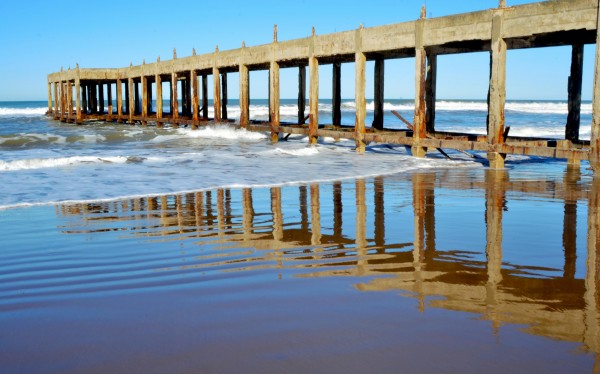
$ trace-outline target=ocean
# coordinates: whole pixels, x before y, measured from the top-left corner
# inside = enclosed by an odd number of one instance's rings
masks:
[[[353,141],[323,138],[312,148],[302,135],[272,144],[267,133],[249,132],[226,123],[193,129],[90,122],[78,126],[46,118],[47,102],[0,102],[0,236],[0,372],[71,372],[299,372],[588,372],[600,369],[600,290],[598,213],[600,189],[586,161],[577,169],[567,168],[565,160],[508,155],[504,171],[486,169],[481,152],[474,157],[447,149],[450,159],[433,150],[423,159],[413,158],[404,146],[370,143],[364,154],[356,154]],[[562,138],[567,115],[567,103],[560,101],[508,101],[505,118],[511,135]],[[436,130],[485,133],[486,102],[476,100],[440,100],[436,106]],[[414,104],[407,100],[385,100],[385,127],[404,127],[389,111],[396,110],[411,119]],[[591,102],[582,103],[581,139],[590,139]],[[267,100],[251,101],[250,119],[268,119]],[[282,121],[296,121],[296,100],[282,100]],[[354,102],[342,101],[342,124],[354,124]],[[323,99],[319,115],[321,122],[331,122],[331,103]],[[229,105],[229,118],[236,119],[240,108]],[[368,103],[367,126],[373,119],[373,104]]]

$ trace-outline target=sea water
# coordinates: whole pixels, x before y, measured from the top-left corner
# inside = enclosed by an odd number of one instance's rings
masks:
[[[89,201],[200,190],[220,187],[267,186],[393,174],[407,171],[441,168],[481,167],[480,162],[457,152],[450,152],[452,160],[447,160],[434,151],[425,159],[412,158],[405,147],[371,143],[365,155],[355,154],[353,141],[322,138],[316,147],[309,147],[305,136],[291,136],[287,140],[272,145],[266,133],[250,132],[228,124],[206,126],[199,129],[146,126],[96,122],[87,122],[83,125],[61,123],[45,116],[46,102],[1,102],[0,107],[0,173],[3,189],[0,199],[0,208],[5,208],[70,201]],[[558,138],[563,136],[567,112],[567,103],[552,101],[509,101],[506,106],[506,123],[512,135]],[[437,102],[436,129],[443,131],[456,131],[485,134],[486,105],[485,101],[444,101]],[[386,128],[404,128],[403,123],[389,112],[396,109],[407,118],[412,118],[413,104],[407,100],[389,100],[384,103]],[[255,100],[250,105],[250,119],[263,120],[268,119],[268,106],[265,100]],[[591,117],[591,103],[583,103],[580,138],[589,140]],[[297,106],[293,100],[283,100],[281,109],[282,121],[294,122],[297,117]],[[354,124],[354,101],[344,100],[342,104],[342,124]],[[319,106],[321,122],[330,122],[332,107],[325,99]],[[507,166],[513,161],[523,163],[530,159],[537,164],[540,159],[520,156],[509,156]],[[239,107],[231,105],[228,118],[236,119],[239,115]],[[373,102],[368,102],[367,123],[373,120]],[[555,161],[549,160],[544,166],[554,165]]]

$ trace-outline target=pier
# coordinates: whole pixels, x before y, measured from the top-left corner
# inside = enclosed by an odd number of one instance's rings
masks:
[[[114,121],[127,124],[187,125],[195,129],[206,124],[228,122],[227,73],[239,73],[239,126],[248,130],[270,132],[274,143],[287,134],[307,134],[310,144],[315,144],[319,137],[355,139],[357,152],[364,152],[367,143],[377,142],[410,146],[413,156],[422,158],[431,149],[450,149],[485,152],[491,168],[503,168],[507,153],[566,159],[570,165],[578,165],[582,159],[588,161],[596,174],[600,168],[600,49],[596,48],[593,89],[591,141],[579,139],[584,44],[598,44],[599,0],[556,0],[508,7],[505,0],[499,0],[498,8],[437,18],[426,18],[425,8],[415,21],[367,28],[361,26],[354,30],[318,36],[314,29],[309,37],[279,42],[275,26],[272,44],[245,47],[243,41],[239,49],[220,51],[217,46],[214,52],[181,57],[174,51],[172,59],[120,68],[96,69],[77,67],[48,75],[48,114],[63,122],[82,123],[86,120]],[[568,112],[564,140],[511,136],[504,115],[506,96],[506,58],[508,50],[571,45],[571,65],[568,89]],[[490,53],[487,134],[473,134],[435,131],[436,79],[439,55],[481,52]],[[415,58],[415,78],[414,117],[406,120],[406,129],[386,129],[383,113],[385,61],[404,58]],[[280,69],[294,68],[298,70],[298,117],[296,123],[283,123],[280,117]],[[268,70],[269,104],[269,121],[250,121],[250,71]],[[355,94],[356,118],[354,126],[341,125],[341,67],[343,63],[355,63]],[[332,91],[333,114],[331,124],[319,121],[319,67],[323,65],[331,65],[333,74]],[[374,61],[374,120],[370,127],[366,125],[366,61]],[[208,115],[208,76],[212,76],[213,118]],[[169,88],[169,108],[163,107],[163,85]],[[308,89],[309,113],[304,113]],[[152,92],[156,95],[156,106],[152,106]]]

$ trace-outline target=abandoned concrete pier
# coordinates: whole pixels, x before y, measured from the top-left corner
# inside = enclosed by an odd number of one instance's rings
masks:
[[[48,114],[61,121],[80,123],[87,119],[147,124],[152,122],[159,126],[168,123],[175,127],[185,123],[193,128],[210,123],[219,123],[227,120],[227,73],[239,72],[239,126],[255,131],[270,131],[273,142],[283,134],[306,134],[312,145],[322,136],[355,139],[357,152],[363,152],[367,143],[373,141],[410,146],[414,157],[424,157],[428,149],[445,148],[486,152],[492,168],[503,168],[506,154],[520,154],[567,159],[570,164],[578,165],[581,160],[588,160],[594,172],[600,171],[600,49],[596,47],[596,63],[594,69],[591,141],[579,140],[583,53],[584,44],[598,44],[599,0],[556,0],[511,7],[506,6],[505,0],[500,0],[498,8],[471,13],[426,19],[424,9],[419,19],[414,21],[316,36],[315,31],[307,38],[278,42],[275,27],[273,43],[265,45],[222,51],[179,58],[174,54],[173,59],[123,68],[101,69],[76,68],[53,73],[48,76]],[[565,138],[560,140],[509,136],[504,114],[506,91],[506,50],[572,45],[572,58],[568,89],[569,114],[565,127]],[[437,55],[477,52],[490,52],[487,134],[478,135],[435,131]],[[408,120],[406,129],[386,129],[383,117],[383,83],[385,60],[399,58],[415,58],[415,109],[412,124]],[[280,68],[298,68],[298,123],[282,123],[280,119]],[[254,70],[269,70],[269,121],[250,121],[250,104],[249,75]],[[355,92],[356,118],[354,127],[341,125],[340,65],[349,62],[355,63]],[[333,124],[319,123],[319,65],[333,65]],[[367,107],[365,93],[367,60],[375,61],[374,120],[370,128],[365,125]],[[214,118],[208,116],[208,78],[212,74]],[[165,112],[163,106],[163,82],[169,85],[170,108]],[[306,82],[308,76],[309,114],[305,113]],[[156,106],[152,106],[152,91],[156,96]],[[116,94],[116,107],[112,104]]]

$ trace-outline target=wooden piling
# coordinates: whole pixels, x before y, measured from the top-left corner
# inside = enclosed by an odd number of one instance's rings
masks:
[[[374,129],[382,130],[384,126],[384,59],[379,58],[375,60],[374,75],[374,119],[372,125]]]
[[[426,134],[431,134],[435,133],[435,117],[436,99],[437,77],[437,55],[428,52],[427,57],[426,84],[425,87],[425,100],[426,112],[425,116],[426,128]]]
[[[197,71],[193,68],[190,73],[190,78],[192,85],[192,129],[197,129],[199,121],[199,93],[198,80]]]
[[[298,124],[305,124],[305,117],[306,95],[306,66],[301,64],[298,68],[298,100],[297,98],[298,114],[297,116],[298,120]]]
[[[249,123],[249,70],[247,66],[242,63],[239,67],[240,85],[239,105],[240,107],[240,126],[245,128]]]
[[[227,106],[228,102],[227,81],[227,73],[222,73],[221,76],[221,84],[222,88],[221,93],[222,97],[221,104],[221,119],[226,121],[228,119]]]
[[[117,104],[117,122],[122,124],[123,120],[123,84],[121,79],[117,78],[116,84]]]
[[[418,157],[424,157],[427,151],[426,147],[422,146],[422,142],[426,137],[425,108],[425,92],[426,52],[424,46],[425,11],[423,6],[420,19],[416,21],[415,26],[415,105],[413,125],[414,125],[413,138],[413,142],[411,150],[413,156]]]
[[[492,24],[491,65],[491,72],[490,77],[488,115],[489,119],[488,130],[488,143],[490,146],[488,153],[488,159],[490,164],[490,168],[496,169],[500,169],[504,168],[504,161],[506,154],[494,150],[499,145],[504,144],[504,111],[506,96],[506,58],[507,46],[505,41],[502,36],[503,20],[504,10],[496,10],[493,16]]]
[[[215,66],[213,69],[213,104],[214,118],[214,122],[217,123],[221,122],[221,91],[220,74],[219,69]]]
[[[178,95],[178,86],[177,88],[178,80],[177,73],[172,71],[171,78],[171,88],[172,92],[171,103],[171,110],[172,124],[174,128],[178,128],[179,124],[179,118]]]
[[[341,124],[341,62],[333,62],[332,89],[332,121],[334,126],[339,127]]]
[[[364,135],[366,132],[365,124],[366,112],[366,99],[365,95],[366,77],[366,56],[362,51],[362,33],[363,27],[362,26],[356,31],[355,42],[355,104],[356,108],[355,133],[356,151],[359,153],[364,153],[366,146]]]
[[[279,65],[276,61],[272,60],[270,66],[269,74],[270,78],[270,85],[269,89],[270,95],[270,106],[269,104],[270,111],[271,138],[272,142],[278,142],[279,138],[280,114],[280,70]]]

